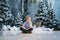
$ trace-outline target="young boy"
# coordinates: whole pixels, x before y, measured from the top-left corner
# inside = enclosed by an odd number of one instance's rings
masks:
[[[28,16],[27,15],[26,20],[20,29],[23,33],[31,33],[33,29],[32,26],[31,18],[32,17]]]

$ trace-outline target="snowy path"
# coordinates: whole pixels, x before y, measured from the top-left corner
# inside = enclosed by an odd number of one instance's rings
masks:
[[[5,28],[3,28],[5,31],[0,31],[0,40],[60,40],[60,31],[52,31],[53,29],[46,28],[42,27],[41,28],[39,27],[40,28],[35,28],[34,26],[32,33],[33,34],[22,34],[20,30],[19,31],[16,27],[12,28],[14,27],[11,27],[11,31],[7,31],[9,29],[5,30],[6,29],[6,25]],[[10,28],[10,26],[7,27]]]
[[[6,34],[8,35],[4,35],[5,33],[0,32],[0,40],[60,40],[60,31],[53,31],[53,33],[48,32],[50,33],[46,32],[45,34],[44,32],[38,33],[26,34],[19,33],[15,34],[10,34],[7,32]],[[1,33],[2,33],[2,34],[1,35]]]
[[[60,31],[45,31],[40,29],[42,28],[34,28],[33,32],[31,33],[33,34],[22,34],[21,31],[15,32],[11,31],[13,32],[9,31],[6,31],[2,32],[1,30],[0,35],[0,40],[60,40]]]

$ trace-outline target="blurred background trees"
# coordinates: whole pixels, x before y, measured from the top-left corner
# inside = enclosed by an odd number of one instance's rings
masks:
[[[52,8],[52,4],[51,3],[48,3],[48,0],[0,0],[0,24],[2,26],[2,25],[11,25],[11,26],[14,26],[15,25],[15,26],[21,26],[25,20],[25,18],[27,15],[30,15],[32,19],[32,21],[34,23],[40,22],[38,23],[40,26],[45,25],[45,26],[52,28],[52,27],[56,28],[58,24],[58,20],[55,14],[55,12],[54,9]],[[40,23],[40,24],[39,23]]]

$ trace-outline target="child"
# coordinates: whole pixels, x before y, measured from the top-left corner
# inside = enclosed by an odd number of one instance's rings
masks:
[[[32,26],[31,18],[32,17],[28,16],[27,15],[26,20],[20,29],[23,33],[31,33],[33,29]]]

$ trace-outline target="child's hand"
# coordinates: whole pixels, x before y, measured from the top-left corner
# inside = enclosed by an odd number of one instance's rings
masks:
[[[27,30],[29,29],[24,29]]]
[[[31,29],[29,28],[25,30]]]

